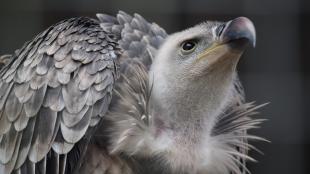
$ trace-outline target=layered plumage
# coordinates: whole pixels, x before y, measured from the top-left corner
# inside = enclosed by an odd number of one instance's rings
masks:
[[[157,112],[151,101],[152,87],[156,83],[149,73],[153,60],[158,55],[158,51],[168,36],[164,30],[154,23],[149,23],[138,14],[132,16],[120,11],[116,17],[103,14],[97,14],[98,19],[82,18],[75,18],[63,21],[52,26],[27,43],[13,55],[0,57],[4,65],[0,72],[0,172],[5,174],[14,173],[28,174],[41,173],[102,173],[106,174],[129,173],[187,173],[188,170],[176,170],[166,159],[169,152],[157,150],[159,146],[167,142],[157,141],[153,130],[154,124],[153,117]],[[234,86],[231,92],[232,97],[229,103],[216,118],[215,124],[210,129],[210,136],[213,143],[211,150],[219,154],[214,156],[222,159],[205,159],[219,162],[219,171],[239,173],[247,170],[243,161],[253,159],[247,156],[247,151],[253,147],[247,143],[247,139],[262,139],[246,134],[247,130],[253,128],[263,120],[251,118],[257,108],[251,103],[245,103],[241,86],[237,78],[234,78]]]

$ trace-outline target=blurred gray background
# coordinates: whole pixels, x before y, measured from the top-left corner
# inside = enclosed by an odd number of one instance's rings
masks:
[[[248,49],[240,63],[239,72],[246,91],[248,101],[254,100],[258,103],[271,102],[268,106],[261,110],[261,117],[269,119],[256,133],[272,141],[271,144],[253,142],[266,154],[262,155],[255,152],[250,153],[260,162],[250,163],[249,167],[253,174],[306,174],[310,173],[309,165],[310,161],[310,150],[309,146],[310,138],[310,111],[309,107],[310,87],[310,59],[308,51],[310,51],[310,0],[304,0],[183,0],[158,0],[154,1],[138,0],[131,1],[118,0],[17,0],[0,0],[0,54],[12,53],[16,49],[22,46],[25,41],[29,40],[49,26],[63,19],[79,16],[95,17],[96,13],[101,12],[115,14],[119,9],[131,13],[138,12],[148,20],[156,22],[170,33],[183,29],[205,20],[228,20],[238,16],[246,16],[254,21],[257,31],[257,45],[255,49]]]

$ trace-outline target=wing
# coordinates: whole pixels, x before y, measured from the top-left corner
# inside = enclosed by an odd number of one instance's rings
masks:
[[[98,123],[107,110],[112,96],[112,91],[117,74],[117,68],[116,59],[120,53],[116,39],[101,28],[97,20],[86,18],[73,18],[56,24],[37,36],[32,41],[27,43],[13,55],[11,60],[0,72],[0,174],[8,174],[12,172],[25,174],[40,173],[63,173],[68,170],[67,155],[81,155],[80,150],[87,145],[93,129]],[[72,151],[79,151],[78,154]]]

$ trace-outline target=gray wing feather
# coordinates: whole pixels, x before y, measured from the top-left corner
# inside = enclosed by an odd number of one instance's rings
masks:
[[[116,59],[120,53],[116,39],[107,38],[108,33],[100,27],[98,21],[87,18],[76,18],[60,22],[35,37],[33,41],[26,43],[22,49],[18,50],[0,70],[0,173],[7,174],[11,172],[25,174],[45,173],[49,171],[53,173],[65,173],[67,159],[66,154],[71,152],[75,145],[87,132],[90,127],[96,126],[100,119],[105,113],[110,103],[114,84],[117,77],[117,64]],[[97,106],[100,102],[101,107]]]
[[[22,109],[22,105],[18,100],[18,99],[12,91],[9,96],[7,102],[6,100],[5,110],[5,114],[9,120],[10,122],[14,122],[20,114]]]
[[[62,115],[63,122],[66,127],[71,127],[75,125],[81,121],[81,120],[85,115],[89,108],[89,106],[85,105],[80,112],[79,112],[75,114],[71,113],[65,109],[63,110]]]
[[[10,121],[8,119],[6,115],[5,117],[5,112],[3,111],[1,111],[0,126],[0,132],[3,137],[5,136],[5,135],[10,129],[12,125]]]
[[[71,127],[67,127],[62,121],[60,126],[62,134],[65,140],[69,143],[74,143],[78,141],[85,133],[87,129],[91,119],[92,111],[92,107],[88,109],[86,113],[78,123]]]
[[[38,112],[42,105],[46,90],[47,86],[46,83],[44,86],[36,90],[35,91],[28,101],[24,104],[24,108],[27,116],[30,117],[35,116]]]
[[[33,135],[36,119],[36,117],[33,117],[32,119],[31,117],[27,125],[27,126],[23,132],[23,136],[20,144],[19,155],[16,162],[15,167],[15,169],[19,169],[22,166],[26,159],[28,155],[30,148]]]
[[[42,174],[46,174],[46,164],[47,160],[46,157],[47,159],[46,155],[41,161],[37,163],[39,173],[38,171],[38,173]]]
[[[20,131],[22,131],[28,124],[29,117],[27,117],[27,116],[24,109],[22,107],[20,114],[19,113],[18,118],[14,123],[15,130]]]
[[[24,102],[29,100],[28,99],[32,96],[32,92],[30,92],[29,87],[30,89],[30,84],[28,83],[24,83],[20,84],[16,83],[14,87],[15,90],[14,91],[15,96],[17,97],[20,103],[26,103]]]
[[[11,89],[13,85],[13,83],[8,83],[10,84],[0,84],[1,87],[0,92],[1,93],[0,96],[0,108],[3,108],[4,105],[7,99],[7,98],[11,91]]]
[[[10,157],[9,159],[10,160],[5,163],[7,164],[2,164],[1,162],[0,167],[0,173],[7,173],[11,172],[14,168],[18,155],[20,144],[22,136],[22,133],[16,133],[14,137],[16,137],[15,140],[14,144],[10,144],[13,145],[10,149],[13,150],[9,152],[13,152]]]
[[[73,148],[74,144],[69,143],[65,141],[61,133],[59,132],[58,132],[53,144],[52,145],[53,150],[58,154],[66,154]]]
[[[64,101],[66,108],[70,113],[75,114],[80,112],[86,103],[87,99],[89,95],[89,90],[83,91],[79,90],[76,86],[75,88],[76,83],[72,82],[71,81],[68,85],[68,86],[62,88],[62,92]]]
[[[55,111],[60,111],[64,109],[65,107],[64,101],[62,95],[63,95],[61,92],[56,102],[51,105],[50,108]]]
[[[52,87],[48,87],[43,103],[43,106],[46,107],[50,107],[59,100],[61,93],[61,87],[59,86],[54,88]],[[57,110],[53,109],[55,111],[59,111],[61,110]]]
[[[39,75],[45,75],[48,71],[51,66],[52,66],[53,62],[53,58],[45,54],[42,54],[44,55],[39,57],[41,58],[38,58],[40,62],[39,62],[33,66],[36,66],[36,73]]]
[[[65,84],[69,83],[70,79],[70,74],[66,73],[62,71],[57,71],[57,75],[59,83],[64,85]]]
[[[65,174],[66,168],[67,159],[67,155],[61,155],[59,161],[60,165],[59,166],[59,174]]]
[[[23,173],[31,174],[35,174],[36,168],[35,167],[35,163],[34,163],[29,160],[27,160],[26,165],[26,169],[27,171]]]
[[[41,160],[42,160],[50,148],[54,132],[54,131],[57,127],[57,112],[53,111],[52,111],[48,108],[46,108],[42,107],[36,117],[37,117],[35,128],[33,133],[34,135],[32,139],[32,144],[29,153],[29,159],[33,162],[37,162]]]
[[[7,134],[4,135],[0,144],[0,151],[1,155],[0,160],[1,163],[7,163],[11,160],[14,150],[14,148],[16,144],[17,138],[18,140],[19,133],[15,131],[14,127],[11,126],[10,129]]]
[[[59,86],[60,86],[60,84],[57,77],[57,71],[55,67],[51,67],[47,75],[48,82],[48,86],[54,88],[55,88]]]

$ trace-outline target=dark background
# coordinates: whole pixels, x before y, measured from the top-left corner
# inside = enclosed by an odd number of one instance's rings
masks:
[[[261,110],[262,114],[259,116],[269,119],[256,133],[272,141],[272,144],[262,143],[253,143],[266,154],[262,155],[253,152],[252,155],[260,162],[248,164],[253,174],[306,174],[310,173],[308,165],[310,161],[310,150],[309,146],[310,138],[310,109],[309,100],[310,94],[309,90],[310,84],[310,58],[307,54],[310,50],[310,0],[304,0],[183,0],[158,0],[154,1],[138,0],[131,1],[118,0],[28,0],[9,0],[0,0],[0,54],[11,53],[25,42],[49,26],[63,19],[79,16],[88,16],[93,17],[99,12],[114,14],[120,9],[132,14],[137,11],[148,20],[156,22],[170,33],[189,27],[204,20],[228,20],[238,16],[246,16],[253,20],[257,30],[257,48],[247,50],[239,66],[239,72],[246,91],[248,101],[254,100],[258,103],[271,102],[268,106]]]

